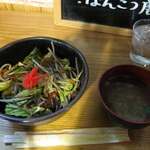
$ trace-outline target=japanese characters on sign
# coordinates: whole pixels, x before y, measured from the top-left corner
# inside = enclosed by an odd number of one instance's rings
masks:
[[[117,9],[123,10],[127,10],[134,11],[138,9],[139,10],[138,13],[139,15],[143,14],[148,15],[150,15],[150,0],[144,0],[141,2],[141,6],[139,0],[127,1],[129,0],[118,0],[118,2],[117,2],[113,0],[77,0],[77,4],[81,5],[85,5],[91,7],[97,7],[108,8],[115,11]]]
[[[131,29],[135,21],[139,20],[140,19],[150,19],[150,0],[63,0],[61,1],[62,15],[62,19],[67,20],[75,21],[84,23],[100,25],[123,28]]]

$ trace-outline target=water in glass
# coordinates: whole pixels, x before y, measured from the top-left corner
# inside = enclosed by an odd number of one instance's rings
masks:
[[[140,20],[137,22],[135,24],[133,28],[132,44],[133,46],[132,50],[130,54],[130,58],[136,63],[140,64],[146,67],[146,66],[150,65],[150,19]]]

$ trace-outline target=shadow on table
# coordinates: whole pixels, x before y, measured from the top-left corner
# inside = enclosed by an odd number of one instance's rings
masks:
[[[66,38],[67,41],[76,47],[82,52],[86,59],[89,67],[89,82],[86,90],[84,94],[80,100],[79,99],[80,107],[81,105],[79,116],[75,117],[80,120],[80,124],[76,125],[80,127],[83,125],[83,127],[90,127],[109,126],[116,125],[114,122],[112,123],[106,113],[100,101],[101,101],[101,97],[100,97],[98,84],[101,77],[104,72],[111,67],[115,65],[124,64],[129,62],[129,58],[128,56],[129,50],[125,51],[124,50],[127,45],[130,47],[130,43],[129,38],[121,36],[91,31],[79,30],[77,30],[77,34],[74,35]],[[121,57],[119,56],[123,56],[123,58]]]
[[[76,128],[85,128],[104,127],[121,126],[114,122],[112,121],[107,114],[104,109],[101,102],[101,97],[99,93],[99,89],[98,84],[101,77],[104,72],[108,69],[116,65],[130,63],[129,57],[130,43],[129,39],[127,37],[123,37],[115,35],[108,34],[97,32],[93,32],[81,30],[77,30],[77,34],[66,37],[66,40],[74,46],[78,48],[84,55],[87,61],[89,68],[89,82],[86,90],[83,95],[80,99],[74,107],[73,105],[73,109],[75,109],[77,114],[73,116],[76,121],[73,122],[77,123],[75,125]],[[101,148],[95,145],[94,145],[90,148],[92,149],[96,149]],[[112,145],[106,145],[105,144],[106,148],[110,147],[111,150]],[[122,147],[124,146],[120,145],[122,144],[118,145],[117,149]],[[85,148],[85,146],[81,146],[79,149]],[[127,49],[127,44],[129,48],[129,49],[125,50],[125,46]],[[115,150],[115,145],[114,148]]]

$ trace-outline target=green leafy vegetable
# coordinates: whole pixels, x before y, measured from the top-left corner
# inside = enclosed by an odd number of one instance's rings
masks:
[[[11,85],[11,80],[6,81],[0,82],[0,92],[5,90],[8,89]]]
[[[72,67],[69,59],[65,58],[60,58],[55,55],[55,50],[53,42],[51,44],[52,50],[48,47],[48,53],[43,56],[37,48],[35,48],[26,56],[22,62],[18,62],[17,64],[13,66],[10,64],[5,64],[0,67],[0,91],[1,93],[0,102],[6,103],[5,110],[5,114],[25,118],[34,116],[43,115],[46,113],[51,113],[56,111],[66,106],[72,99],[72,98],[78,90],[78,88],[80,85],[80,78],[82,74],[82,70],[80,72],[77,58],[74,59],[75,64],[75,68]]]
[[[5,113],[8,115],[12,115],[18,117],[29,117],[30,115],[29,111],[14,104],[13,104],[9,103],[11,104],[7,104],[5,109]]]

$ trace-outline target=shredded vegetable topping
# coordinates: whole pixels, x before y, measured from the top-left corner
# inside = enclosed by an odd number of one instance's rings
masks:
[[[42,114],[52,113],[61,109],[67,105],[75,96],[77,91],[80,84],[80,78],[82,74],[82,70],[79,70],[78,60],[75,57],[75,67],[71,67],[69,59],[65,58],[60,58],[55,55],[55,51],[54,44],[52,43],[52,50],[48,47],[48,53],[43,56],[37,48],[35,48],[26,56],[22,62],[18,62],[17,64],[13,66],[10,64],[5,64],[0,67],[0,89],[1,95],[0,102],[5,104],[5,114],[14,116],[19,117],[27,117],[38,116]]]

